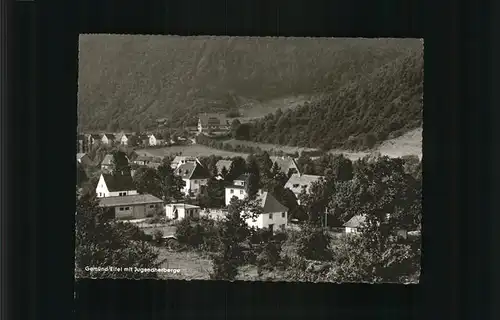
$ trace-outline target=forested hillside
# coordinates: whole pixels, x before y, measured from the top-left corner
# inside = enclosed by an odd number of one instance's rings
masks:
[[[351,81],[339,88],[332,87],[328,93],[311,103],[307,103],[295,109],[283,111],[279,110],[254,123],[240,132],[247,132],[248,136],[239,139],[248,139],[260,142],[306,147],[319,147],[325,150],[336,148],[361,149],[374,147],[378,142],[395,137],[422,125],[423,115],[423,48],[416,48],[397,58],[388,62],[371,73]]]
[[[249,100],[265,101],[276,98],[303,95],[321,95],[325,92],[338,92],[350,99],[358,87],[357,81],[378,68],[413,52],[422,50],[422,41],[414,39],[325,39],[303,38],[257,38],[197,37],[118,35],[81,35],[80,40],[78,113],[80,129],[91,130],[140,130],[152,126],[157,118],[169,118],[171,126],[191,125],[199,111],[225,111],[236,109]],[[390,79],[385,81],[385,91],[392,91],[391,82],[402,83],[401,79],[390,76],[398,69],[391,64],[381,69],[379,79],[388,74]],[[333,101],[342,97],[338,94],[332,94],[310,112],[316,112],[328,105],[338,105]],[[356,101],[371,96],[368,92],[372,86],[382,85],[367,80],[363,86],[365,94],[359,94]],[[329,117],[333,119],[347,113],[334,108]],[[352,117],[357,117],[367,106],[363,105],[359,110],[352,112]],[[402,103],[395,100],[395,108]],[[297,115],[305,114],[304,108]],[[365,117],[374,117],[372,112]],[[402,100],[414,98],[405,96]],[[364,105],[369,102],[358,101]],[[381,90],[378,95],[386,94]]]

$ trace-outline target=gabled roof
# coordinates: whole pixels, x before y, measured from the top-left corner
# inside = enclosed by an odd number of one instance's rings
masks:
[[[84,157],[84,156],[88,156],[87,155],[86,153],[77,153],[76,156],[77,159],[80,159]]]
[[[295,172],[285,184],[285,188],[289,188],[292,192],[296,193],[300,193],[304,187],[306,188],[306,192],[308,192],[313,182],[318,181],[322,178],[322,176],[314,175],[296,174]]]
[[[288,210],[288,208],[281,204],[273,195],[268,192],[262,192],[258,194],[257,198],[260,202],[263,210],[262,213],[266,213],[283,212]]]
[[[106,137],[111,140],[114,140],[115,139],[115,135],[113,134],[103,134],[102,137]]]
[[[201,121],[202,125],[228,125],[229,121],[227,120],[226,116],[222,114],[212,113],[205,113],[199,115],[199,120]]]
[[[217,172],[220,173],[221,173],[223,168],[225,167],[227,171],[229,171],[231,167],[233,161],[231,160],[218,160],[216,164]]]
[[[107,187],[110,192],[136,190],[136,188],[132,178],[130,174],[102,174],[103,177]]]
[[[114,161],[114,158],[112,154],[107,154],[104,158],[101,163],[101,165],[112,165]]]
[[[189,163],[181,164],[175,171],[176,174],[180,176],[184,179],[190,179],[188,180],[197,179],[206,179],[210,178],[210,174],[206,168],[197,162],[191,163],[190,161]]]
[[[271,159],[273,163],[273,167],[276,162],[280,168],[282,173],[288,174],[289,169],[295,168],[298,169],[298,166],[294,158],[290,157],[278,157],[273,156]]]
[[[365,222],[366,218],[366,216],[362,215],[355,215],[343,225],[345,227],[358,228]]]
[[[111,207],[131,205],[150,204],[156,204],[163,203],[162,200],[152,195],[146,194],[137,194],[139,195],[118,196],[112,197],[108,197],[100,198],[99,202],[99,206],[104,207]]]

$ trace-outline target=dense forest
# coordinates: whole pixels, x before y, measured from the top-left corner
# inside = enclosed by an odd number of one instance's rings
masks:
[[[368,106],[350,105],[353,100],[366,105],[365,99],[380,95],[379,100],[387,101],[386,93],[394,90],[394,82],[406,85],[404,80],[391,75],[398,70],[397,64],[414,63],[404,67],[408,77],[418,84],[419,76],[411,72],[420,63],[417,58],[407,57],[408,52],[422,51],[422,41],[415,39],[356,39],[274,38],[186,37],[168,36],[82,35],[80,39],[78,113],[80,130],[128,130],[141,131],[155,126],[158,118],[167,118],[169,128],[195,124],[198,112],[232,112],[237,114],[238,108],[253,102],[258,103],[277,98],[304,95],[319,97],[326,92],[330,92],[327,96],[311,106],[311,114],[318,116],[320,109],[331,119],[343,116],[347,112],[351,118],[358,117]],[[401,95],[402,101],[395,100],[393,105],[384,106],[388,114],[407,100],[413,101],[413,95]],[[372,79],[361,80],[376,69],[379,75],[377,79],[385,81],[372,83]],[[300,139],[295,142],[285,133],[281,139],[288,143],[305,143]],[[295,114],[300,117],[307,113],[308,106],[304,106]],[[362,116],[373,118],[373,113],[380,111],[378,106],[371,112]],[[369,93],[373,86],[380,86],[385,89]],[[337,106],[329,112],[324,106]],[[357,132],[362,129],[353,128],[348,132]],[[346,103],[334,103],[336,99]],[[309,120],[303,120],[306,127]],[[307,133],[309,139],[314,135]],[[356,93],[362,87],[362,93]]]
[[[421,126],[423,118],[423,50],[413,50],[385,64],[366,76],[346,84],[338,89],[334,89],[316,101],[291,110],[281,111],[269,115],[252,124],[243,124],[244,129],[238,128],[241,133],[238,139],[246,139],[260,142],[305,147],[319,147],[324,150],[335,148],[359,149],[372,148],[379,142],[396,137],[410,130]]]

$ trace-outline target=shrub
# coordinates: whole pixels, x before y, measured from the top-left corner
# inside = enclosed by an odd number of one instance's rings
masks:
[[[306,259],[315,260],[321,260],[323,261],[331,259],[331,253],[330,249],[331,237],[326,231],[321,228],[310,225],[304,225],[303,230],[299,234],[297,241],[298,248],[297,253],[301,256]]]

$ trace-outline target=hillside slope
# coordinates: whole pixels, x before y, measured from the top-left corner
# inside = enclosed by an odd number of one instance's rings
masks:
[[[343,39],[287,38],[269,38],[187,37],[148,35],[81,35],[80,40],[78,112],[80,129],[136,130],[153,125],[156,118],[167,117],[172,120],[172,125],[192,124],[196,114],[201,111],[230,110],[249,100],[264,101],[283,97],[318,94],[324,92],[326,87],[336,89],[421,46],[421,41],[413,39]]]
[[[247,138],[254,141],[305,147],[317,147],[327,150],[339,148],[350,149],[370,149],[386,139],[394,138],[410,130],[421,127],[423,119],[423,48],[416,48],[382,66],[364,77],[349,82],[339,89],[331,88],[328,93],[315,101],[296,108],[277,112],[257,121],[252,124]]]

